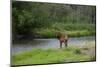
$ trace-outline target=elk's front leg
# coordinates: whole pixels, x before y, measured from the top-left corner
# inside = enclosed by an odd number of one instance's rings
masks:
[[[68,45],[68,40],[66,38],[65,43],[65,47],[69,46]]]

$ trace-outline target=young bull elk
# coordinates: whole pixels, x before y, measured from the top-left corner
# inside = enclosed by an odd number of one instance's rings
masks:
[[[68,35],[66,34],[67,35],[60,33],[62,32],[57,32],[56,35],[60,43],[60,48],[62,48],[62,44],[64,43],[66,48],[68,45]]]

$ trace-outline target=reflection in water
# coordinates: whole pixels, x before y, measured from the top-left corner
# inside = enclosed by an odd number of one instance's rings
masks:
[[[27,41],[29,40],[25,41],[21,41],[15,44],[12,44],[11,53],[13,54],[24,51],[30,50],[36,48],[48,49],[49,48],[59,48],[59,43],[58,39],[35,39],[33,40],[29,41],[31,40]],[[85,41],[86,42],[91,41],[95,41],[95,36],[90,36],[86,37],[82,37],[74,38],[69,38],[68,43],[70,45],[83,45]]]

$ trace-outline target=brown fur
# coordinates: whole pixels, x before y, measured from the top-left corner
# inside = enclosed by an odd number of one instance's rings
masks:
[[[67,44],[68,40],[68,35],[63,34],[59,32],[56,33],[58,34],[56,34],[58,39],[60,43],[60,48],[62,48],[62,47],[63,42],[67,48],[68,42]]]

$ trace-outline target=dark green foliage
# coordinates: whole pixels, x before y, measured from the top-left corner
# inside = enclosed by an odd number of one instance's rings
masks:
[[[69,31],[78,31],[76,30],[80,31],[85,30],[89,32],[95,32],[95,25],[96,21],[95,21],[96,19],[95,18],[96,14],[94,13],[96,13],[95,8],[96,10],[95,6],[90,6],[74,5],[58,4],[45,3],[31,2],[14,1],[12,3],[12,27],[13,35],[32,35],[37,34],[36,32],[40,30],[38,29],[42,29],[41,28],[45,30],[45,29],[52,29],[62,31],[60,30],[64,31],[62,30]],[[49,31],[46,33],[46,31],[42,32],[45,33],[44,36],[49,37],[54,37],[54,33],[52,36],[52,32]],[[79,33],[78,35],[84,35],[80,33]],[[88,33],[89,35],[91,34],[89,33]],[[40,35],[42,35],[41,33]]]

